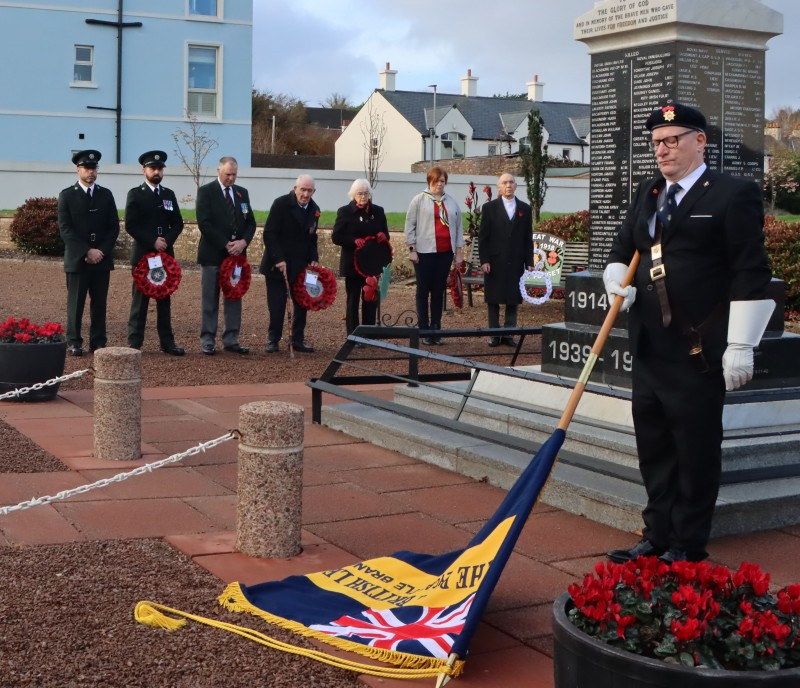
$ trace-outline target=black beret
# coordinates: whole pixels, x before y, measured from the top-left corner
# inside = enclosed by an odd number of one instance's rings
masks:
[[[705,132],[706,126],[706,120],[703,114],[697,109],[677,103],[673,104],[664,106],[653,111],[648,118],[645,125],[648,131],[664,126],[680,126]]]
[[[153,150],[144,153],[139,156],[138,160],[141,165],[147,167],[164,167],[168,156],[164,151],[157,150]]]
[[[96,167],[102,157],[100,151],[88,149],[90,150],[79,151],[72,156],[72,161],[76,166],[91,167]]]

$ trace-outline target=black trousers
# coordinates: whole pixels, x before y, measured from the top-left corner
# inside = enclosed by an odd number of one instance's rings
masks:
[[[504,328],[515,328],[517,325],[518,304],[505,304]],[[488,319],[488,328],[500,328],[500,304],[487,303]]]
[[[441,329],[441,319],[444,302],[444,292],[452,263],[454,253],[451,251],[432,253],[418,253],[419,261],[415,264],[416,288],[416,305],[419,329],[425,330],[430,329],[436,330]]]
[[[690,361],[674,362],[651,356],[636,356],[633,363],[632,380],[632,409],[640,468],[648,499],[643,515],[645,526],[642,534],[656,546],[663,549],[672,547],[700,556],[705,556],[720,482],[721,466],[722,418],[725,390],[723,375],[718,364],[704,374]]]
[[[87,294],[90,299],[90,317],[89,346],[92,350],[105,347],[107,343],[106,323],[107,298],[111,273],[107,270],[87,270],[79,272],[66,272],[67,300],[67,340],[70,347],[82,347],[83,341],[81,333],[83,316]]]
[[[268,337],[268,342],[279,343],[282,336],[284,319],[286,315],[287,295],[287,287],[283,280],[267,278],[266,282],[267,302],[269,314]],[[293,343],[302,343],[304,339],[304,333],[307,317],[307,310],[299,306],[292,295],[292,314],[291,339]]]
[[[143,295],[133,283],[132,288],[132,298],[128,326],[128,346],[140,348],[143,343],[150,297]],[[169,296],[156,300],[157,330],[161,348],[168,348],[175,345],[174,335],[171,324],[171,301]]]
[[[372,325],[376,324],[377,311],[380,301],[380,297],[374,301],[367,301],[363,299],[363,288],[366,283],[365,277],[345,277],[346,303],[346,327],[348,336],[361,324],[368,325]],[[361,307],[361,321],[359,321],[359,304]]]

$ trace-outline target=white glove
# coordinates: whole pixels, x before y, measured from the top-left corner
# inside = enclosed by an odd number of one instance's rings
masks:
[[[727,391],[735,390],[750,381],[753,377],[754,363],[753,347],[745,344],[738,344],[734,343],[728,345],[722,359],[723,372]]]
[[[754,301],[731,301],[728,332],[728,346],[722,358],[723,373],[727,391],[735,390],[750,381],[753,377],[754,365],[753,349],[760,341],[776,303],[770,299]]]
[[[623,301],[620,309],[623,312],[628,310],[635,300],[636,294],[636,288],[632,286],[622,287],[621,283],[624,279],[628,270],[628,266],[622,263],[609,263],[606,267],[603,274],[603,279],[610,303],[613,303],[614,296],[618,295],[623,297]]]

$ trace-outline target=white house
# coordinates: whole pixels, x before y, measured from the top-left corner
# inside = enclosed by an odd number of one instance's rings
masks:
[[[73,151],[94,147],[103,153],[103,163],[134,163],[143,151],[159,147],[172,155],[174,131],[187,128],[187,111],[196,115],[208,136],[218,141],[220,154],[235,155],[242,166],[250,166],[252,59],[252,0],[44,0],[40,2],[0,2],[0,25],[4,28],[0,51],[3,72],[0,93],[0,160],[38,162],[69,161]]]
[[[590,106],[586,104],[547,102],[543,100],[543,83],[536,78],[527,84],[528,98],[477,97],[477,77],[468,72],[462,79],[461,95],[423,91],[399,91],[395,89],[396,72],[387,62],[385,70],[380,72],[380,88],[375,90],[335,144],[335,170],[363,170],[365,145],[378,145],[376,141],[367,142],[370,119],[385,125],[385,134],[380,146],[383,159],[379,169],[383,172],[409,172],[412,164],[419,161],[484,156],[518,152],[527,142],[527,116],[532,109],[537,109],[544,120],[544,139],[549,154],[589,164],[589,128]]]

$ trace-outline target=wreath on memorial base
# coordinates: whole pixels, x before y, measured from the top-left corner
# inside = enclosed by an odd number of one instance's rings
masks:
[[[534,305],[540,305],[546,302],[550,297],[552,293],[552,280],[549,273],[539,269],[543,267],[546,257],[544,252],[538,249],[534,249],[534,254],[542,256],[536,263],[532,271],[525,270],[519,280],[519,290],[523,300]],[[529,279],[544,279],[545,283],[545,287],[544,294],[539,297],[532,296],[529,292],[526,282]],[[530,287],[533,293],[541,292],[541,287]]]
[[[229,256],[224,259],[220,266],[219,275],[219,285],[224,297],[230,300],[237,300],[242,298],[248,290],[251,283],[252,270],[244,254],[236,256]],[[238,276],[234,273],[237,267],[242,267]]]
[[[307,310],[316,311],[327,309],[334,302],[337,291],[336,277],[333,272],[322,266],[305,269],[299,274],[292,287],[292,292],[297,305]],[[317,282],[314,286],[306,284],[306,272],[317,274]]]
[[[134,268],[132,274],[134,283],[139,291],[145,296],[159,300],[168,297],[177,290],[182,276],[180,266],[176,260],[166,252],[154,252],[145,253]],[[148,260],[158,256],[162,263],[161,267],[151,269]]]

